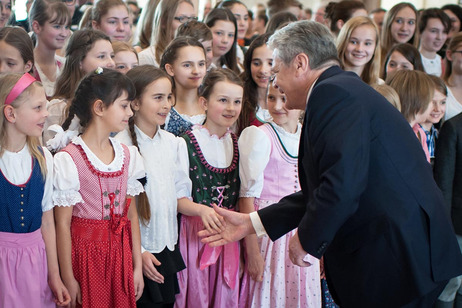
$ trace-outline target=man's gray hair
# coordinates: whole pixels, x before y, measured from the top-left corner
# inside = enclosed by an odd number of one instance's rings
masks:
[[[301,21],[293,22],[277,31],[269,38],[268,45],[272,50],[277,50],[277,57],[281,59],[284,64],[289,65],[298,54],[303,53],[309,57],[310,62],[309,64],[311,69],[317,69],[330,62],[334,61],[338,62],[337,50],[333,36],[327,27],[317,22],[316,21]]]

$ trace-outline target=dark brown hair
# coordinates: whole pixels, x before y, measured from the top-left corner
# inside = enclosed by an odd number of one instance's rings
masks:
[[[34,52],[33,54],[34,47],[32,41],[30,37],[24,29],[20,27],[14,27],[8,26],[0,29],[0,41],[5,41],[7,44],[12,46],[18,50],[25,64],[29,61],[34,65]]]
[[[325,10],[325,18],[329,20],[330,24],[330,29],[332,33],[337,34],[340,30],[337,25],[337,21],[341,20],[345,23],[350,19],[355,11],[359,9],[366,9],[363,3],[359,1],[349,0],[345,0],[337,3],[335,2],[329,2]]]

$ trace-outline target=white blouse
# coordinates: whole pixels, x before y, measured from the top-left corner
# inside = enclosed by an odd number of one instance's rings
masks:
[[[32,156],[26,143],[23,149],[18,152],[12,152],[5,150],[3,154],[0,158],[0,169],[1,171],[8,181],[15,185],[25,184],[31,176],[32,168]],[[45,182],[44,193],[42,201],[42,213],[52,209],[53,209],[52,192],[53,194],[53,158],[50,152],[43,146],[43,150],[46,161],[47,170]]]
[[[45,90],[46,96],[49,97],[53,96],[55,92],[55,85],[65,63],[65,58],[55,55],[55,58],[56,62],[60,62],[61,63],[61,67],[57,65],[56,68],[55,77],[55,81],[52,81],[48,79],[48,78],[43,72],[38,63],[35,63],[34,66],[40,78],[40,82],[41,82]]]
[[[140,152],[143,159],[146,172],[147,181],[145,189],[150,204],[151,212],[151,218],[147,225],[140,221],[141,240],[142,252],[147,251],[154,253],[158,253],[162,251],[167,247],[170,251],[174,250],[178,237],[177,212],[177,207],[178,199],[188,196],[192,188],[189,178],[189,173],[185,173],[185,167],[186,163],[179,153],[186,151],[186,145],[185,140],[159,128],[153,139],[145,134],[135,125],[135,131]],[[128,129],[118,133],[114,138],[127,145],[133,145]]]
[[[269,161],[271,148],[271,140],[265,132],[256,126],[249,126],[242,131],[239,140],[239,173],[241,182],[240,191],[240,197],[252,197],[259,198],[263,189],[264,179],[263,173]],[[288,132],[273,122],[270,122],[276,130],[285,148],[291,156],[298,156],[298,151],[301,132],[301,124],[298,124],[296,133],[292,133]]]
[[[224,136],[220,137],[210,134],[207,128],[201,125],[194,125],[191,131],[196,139],[200,147],[206,161],[212,166],[218,168],[226,168],[230,166],[232,162],[234,150],[233,141],[229,130]],[[182,160],[186,162],[182,167],[184,172],[189,175],[189,160],[187,147],[180,153],[180,155]],[[189,190],[187,197],[191,197],[191,190]]]
[[[446,111],[444,117],[444,121],[446,121],[458,114],[462,112],[462,106],[461,102],[457,101],[450,88],[448,87],[447,86],[448,93],[446,101]]]
[[[157,63],[156,58],[155,46],[151,46],[147,48],[138,53],[139,63],[139,65],[143,65],[148,64],[158,68],[159,67],[159,63]]]
[[[53,197],[54,204],[58,206],[71,206],[84,201],[79,191],[80,189],[80,184],[78,170],[72,158],[67,152],[61,151],[56,154],[54,158],[54,177],[53,184],[54,188]],[[100,160],[87,146],[79,135],[72,140],[73,143],[82,147],[90,162],[97,170],[104,172],[115,172],[121,170],[122,168],[125,155],[121,143],[113,138],[109,138],[112,144],[115,154],[114,160],[108,166]],[[145,174],[143,161],[135,146],[129,146],[130,157],[128,173],[127,190],[127,195],[135,196],[144,191],[142,184],[137,179],[143,178]]]

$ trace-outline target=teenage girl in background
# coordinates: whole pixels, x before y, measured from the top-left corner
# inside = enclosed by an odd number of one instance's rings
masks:
[[[29,15],[30,26],[34,33],[36,38],[36,45],[34,51],[34,77],[43,84],[48,99],[55,94],[55,84],[62,70],[64,63],[64,59],[56,55],[56,51],[64,46],[67,38],[70,33],[70,29],[71,17],[65,4],[60,1],[54,0],[38,0],[33,2]]]
[[[113,61],[114,61],[116,70],[124,74],[125,74],[130,70],[135,67],[139,65],[138,59],[138,55],[134,48],[127,43],[122,41],[113,41],[112,44],[114,55]]]
[[[213,55],[212,66],[219,68],[224,67],[232,70],[238,75],[240,72],[236,55],[237,33],[237,25],[236,20],[232,12],[227,9],[216,8],[210,11],[204,22],[211,29],[213,36]]]
[[[0,73],[23,73],[30,72],[34,64],[33,44],[30,37],[23,28],[17,27],[5,27],[0,29]]]
[[[206,228],[217,230],[221,223],[212,208],[192,202],[186,197],[192,189],[188,174],[180,167],[186,163],[180,160],[179,154],[187,149],[183,139],[161,129],[172,104],[172,82],[170,76],[163,71],[148,65],[144,65],[131,70],[127,75],[134,83],[137,95],[132,103],[134,115],[129,122],[129,129],[118,134],[115,138],[128,145],[136,145],[143,158],[147,177],[145,187],[146,194],[140,195],[137,200],[137,207],[140,219],[142,259],[145,288],[142,296],[137,303],[137,307],[164,307],[173,306],[175,296],[179,291],[177,273],[185,268],[177,243],[178,235],[177,212],[187,215],[200,216]]]
[[[358,16],[367,16],[367,12],[364,4],[360,1],[342,1],[338,2],[329,2],[325,9],[326,24],[327,24],[333,34],[337,36],[344,25],[349,19]]]
[[[71,102],[80,80],[88,73],[94,71],[97,67],[114,68],[113,55],[113,49],[109,37],[99,31],[91,29],[77,30],[71,37],[68,45],[66,49],[66,61],[61,75],[58,79],[56,85],[56,92],[49,104],[47,108],[50,114],[45,124],[45,129],[43,137],[44,144],[54,136],[55,132],[47,130],[51,125],[56,124],[61,125],[66,117],[67,109]],[[71,130],[79,130],[75,121],[71,126]]]
[[[128,8],[124,1],[120,0],[100,0],[91,8],[91,27],[94,29],[99,30],[108,35],[111,41],[117,41],[130,42],[132,37],[130,20]]]
[[[173,39],[176,31],[180,24],[190,20],[195,19],[195,13],[193,5],[190,0],[161,0],[158,4],[155,11],[154,16],[152,32],[152,35],[150,39],[150,46],[139,53],[139,61],[141,65],[150,64],[159,67],[159,64],[164,51]]]
[[[337,46],[338,54],[342,68],[347,71],[354,71],[366,83],[370,85],[378,83],[384,83],[384,81],[379,79],[380,67],[380,56],[381,54],[379,40],[379,32],[375,23],[368,17],[359,16],[351,19],[343,26],[337,38]]]
[[[272,52],[266,44],[271,34],[266,34],[256,37],[249,47],[244,59],[244,72],[242,76],[244,83],[244,94],[242,110],[237,123],[237,132],[239,136],[243,129],[250,125],[260,126],[271,118],[267,110],[266,101],[266,94],[271,74],[271,68],[273,60]]]
[[[382,75],[384,80],[387,80],[388,76],[399,70],[416,70],[424,72],[424,68],[421,59],[419,51],[413,46],[408,43],[404,43],[402,44],[398,44],[392,47],[386,56],[384,60],[383,73]]]
[[[269,83],[267,101],[268,110],[272,117],[271,121],[259,127],[252,126],[245,128],[239,139],[239,171],[241,183],[239,203],[239,211],[249,213],[263,208],[278,201],[285,196],[300,190],[298,175],[297,159],[301,130],[300,117],[302,110],[289,110],[285,107],[286,97]],[[242,281],[240,299],[240,307],[321,307],[320,273],[319,260],[311,256],[307,256],[306,260],[312,266],[304,268],[291,264],[288,252],[289,241],[297,230],[293,230],[273,243],[268,237],[257,238],[255,234],[244,238],[245,248],[246,271]]]
[[[201,84],[206,72],[206,66],[205,51],[201,43],[194,39],[189,37],[180,37],[173,40],[162,55],[161,66],[174,80],[174,85],[175,107],[171,109],[165,125],[165,129],[177,136],[181,135],[188,130],[190,130],[193,124],[201,124],[205,121],[205,116],[203,108],[199,101],[198,89]]]
[[[413,4],[406,2],[400,2],[391,8],[386,14],[382,30],[381,42],[382,54],[382,65],[387,54],[394,45],[402,43],[407,43],[414,44],[414,39],[416,30],[417,16],[417,11]]]
[[[187,150],[181,153],[187,163],[183,168],[192,182],[192,188],[187,197],[191,197],[193,201],[209,206],[213,204],[229,209],[235,209],[239,192],[238,153],[237,138],[230,130],[240,113],[243,93],[242,82],[237,75],[227,69],[217,69],[208,72],[200,89],[200,101],[206,110],[207,116],[205,124],[195,126],[182,137],[186,140]],[[176,298],[175,307],[237,307],[239,291],[239,243],[232,243],[216,249],[202,243],[196,232],[204,228],[204,224],[200,218],[182,215],[181,219],[180,232],[180,250],[186,264],[186,269],[180,272],[178,276],[180,291]]]
[[[45,93],[43,88],[31,75],[27,74],[7,74],[0,77],[0,103],[3,111],[0,120],[0,189],[2,197],[0,203],[0,307],[44,307],[67,306],[70,300],[69,294],[60,277],[56,249],[56,237],[53,212],[52,192],[53,170],[53,159],[49,151],[38,144],[47,114]]]
[[[99,69],[88,75],[80,83],[69,110],[69,114],[62,128],[67,130],[75,114],[79,119],[84,132],[54,156],[54,187],[53,200],[56,206],[55,211],[59,262],[62,278],[72,298],[72,305],[79,304],[83,307],[136,307],[135,300],[141,297],[143,286],[140,235],[137,211],[133,197],[144,191],[142,185],[137,179],[145,176],[143,161],[135,147],[128,147],[109,137],[112,132],[121,131],[126,128],[129,118],[133,115],[129,103],[134,99],[135,91],[133,84],[126,76],[116,71]]]

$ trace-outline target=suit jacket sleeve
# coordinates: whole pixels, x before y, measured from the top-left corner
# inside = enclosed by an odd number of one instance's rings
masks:
[[[353,85],[346,83],[322,83],[315,87],[308,102],[306,121],[303,134],[303,157],[300,163],[300,178],[306,178],[302,187],[306,198],[300,193],[284,198],[278,205],[286,206],[287,211],[292,211],[291,220],[289,214],[282,215],[283,209],[275,210],[273,214],[270,209],[259,213],[266,230],[271,238],[279,236],[282,228],[291,228],[297,222],[300,241],[305,251],[314,256],[320,258],[332,241],[337,232],[348,218],[355,213],[358,207],[360,198],[367,185],[370,142],[370,133],[369,120],[362,105],[364,96],[360,94],[361,89],[354,90],[360,84],[355,80]],[[276,218],[278,223],[285,227],[274,228],[277,232],[273,232],[270,222]]]
[[[442,190],[446,207],[449,214],[451,206],[453,193],[453,187],[456,165],[456,155],[457,133],[452,121],[450,120],[445,122],[439,134],[435,151],[435,157],[434,174],[435,180],[440,189]]]

